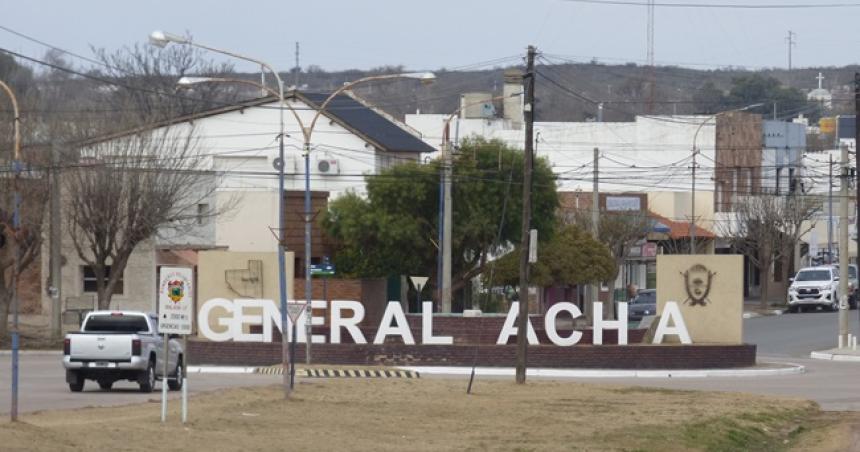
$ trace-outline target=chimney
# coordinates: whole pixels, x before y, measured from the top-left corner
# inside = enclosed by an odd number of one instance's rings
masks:
[[[522,72],[518,69],[509,69],[504,72],[504,77],[503,94],[504,98],[503,103],[503,117],[511,122],[513,128],[518,129],[522,128],[524,122],[523,113],[523,77]]]

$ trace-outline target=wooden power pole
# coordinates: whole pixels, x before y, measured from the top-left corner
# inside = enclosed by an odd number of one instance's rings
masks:
[[[529,247],[538,245],[529,243],[529,237],[531,213],[531,202],[533,155],[534,96],[535,79],[534,64],[536,49],[533,45],[528,47],[526,72],[524,76],[524,90],[525,98],[523,111],[525,127],[523,193],[519,283],[519,310],[517,331],[516,382],[524,385],[526,378],[528,322],[529,264]]]

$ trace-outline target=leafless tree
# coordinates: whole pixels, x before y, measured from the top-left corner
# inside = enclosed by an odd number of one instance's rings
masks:
[[[615,284],[619,269],[624,263],[630,252],[631,247],[637,242],[646,236],[651,222],[646,213],[642,211],[609,211],[601,209],[598,230],[598,240],[608,247],[615,264],[615,271],[606,283],[609,290],[609,297],[604,303],[604,313],[611,313],[612,317],[616,317],[614,300]],[[587,230],[591,230],[591,212],[586,210],[574,212],[573,221]]]
[[[208,171],[206,159],[199,152],[192,126],[186,122],[168,127],[150,128],[146,125],[130,132],[83,143],[78,149],[78,162],[64,171],[63,180],[68,230],[78,255],[92,270],[95,277],[99,309],[107,309],[133,251],[143,243],[154,239],[160,234],[180,234],[190,231],[198,219],[198,204],[207,203],[215,188],[215,176]],[[94,124],[94,130],[103,130],[102,126]],[[217,214],[210,210],[209,216]]]
[[[98,69],[101,76],[117,81],[118,85],[101,87],[101,98],[116,110],[121,110],[134,115],[140,121],[164,120],[180,115],[184,115],[224,105],[235,100],[238,87],[230,84],[198,84],[191,90],[177,90],[177,81],[184,76],[230,77],[233,72],[233,65],[226,63],[217,63],[206,58],[201,50],[189,46],[175,45],[162,49],[154,46],[137,44],[111,52],[104,49],[92,49],[101,65]]]
[[[10,86],[23,112],[20,119],[22,152],[17,168],[13,166],[14,154],[14,120],[10,100],[6,92],[0,89],[0,341],[6,338],[8,326],[8,315],[11,307],[13,287],[21,288],[20,277],[34,262],[38,256],[42,242],[42,226],[46,196],[48,192],[48,181],[40,167],[44,151],[34,144],[42,129],[40,118],[34,116],[31,112],[38,103],[38,92],[32,73],[28,68],[20,66],[11,58],[0,54],[0,78]],[[15,206],[16,202],[18,206],[18,223],[15,222]]]
[[[735,221],[720,223],[721,235],[728,238],[735,251],[746,256],[758,269],[761,275],[761,292],[760,309],[767,309],[769,296],[770,270],[775,262],[792,255],[799,240],[811,228],[809,221],[821,207],[815,198],[800,196],[787,196],[757,195],[743,198],[735,205]]]

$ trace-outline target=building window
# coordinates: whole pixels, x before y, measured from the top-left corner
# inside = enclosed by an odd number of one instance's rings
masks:
[[[209,215],[209,205],[205,203],[197,204],[197,212],[196,221],[197,225],[203,225],[206,221],[206,220]]]
[[[97,293],[97,279],[94,271],[91,266],[82,266],[82,271],[83,293]],[[121,274],[120,277],[116,284],[114,291],[115,295],[119,294],[120,295],[124,293],[124,279]],[[111,273],[111,266],[105,266],[105,276],[104,283],[106,284]]]

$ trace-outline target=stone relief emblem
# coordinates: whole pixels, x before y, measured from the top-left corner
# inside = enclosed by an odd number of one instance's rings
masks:
[[[708,297],[712,287],[713,280],[717,273],[711,272],[708,268],[701,264],[695,264],[686,271],[680,274],[684,276],[686,294],[688,298],[684,302],[685,304],[689,303],[690,306],[706,306],[710,301]]]

